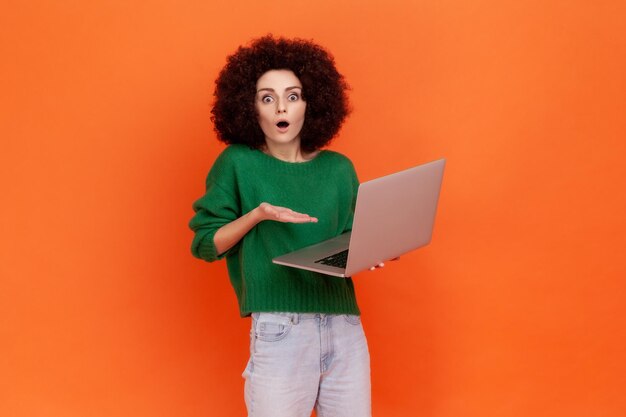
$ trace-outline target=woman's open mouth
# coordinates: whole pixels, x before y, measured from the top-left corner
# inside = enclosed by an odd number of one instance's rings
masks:
[[[287,130],[289,126],[289,122],[285,121],[279,121],[276,125],[279,131],[283,132]]]

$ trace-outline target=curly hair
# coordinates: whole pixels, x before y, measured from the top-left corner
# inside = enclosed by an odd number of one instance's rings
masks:
[[[236,52],[227,58],[227,62],[217,78],[211,119],[219,140],[228,144],[244,144],[257,149],[265,145],[265,137],[259,125],[255,108],[256,82],[263,74],[270,70],[287,69],[292,71],[302,83],[302,96],[306,103],[305,119],[300,135],[302,149],[308,152],[317,150],[328,144],[337,133],[350,111],[347,94],[349,87],[344,78],[336,69],[333,56],[322,47],[310,41],[299,39],[274,38],[271,34],[252,41],[249,46],[240,46]]]

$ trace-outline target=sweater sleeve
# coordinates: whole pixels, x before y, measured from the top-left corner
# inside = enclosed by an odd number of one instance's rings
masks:
[[[195,234],[192,242],[191,251],[194,256],[210,262],[220,259],[238,250],[239,243],[224,253],[218,254],[214,241],[214,235],[221,227],[235,220],[241,216],[241,210],[235,187],[235,176],[231,164],[227,163],[222,159],[218,158],[206,179],[206,191],[203,197],[192,203],[195,214],[188,225]]]
[[[357,174],[353,165],[351,161],[349,161],[349,175],[352,191],[352,199],[350,208],[349,219],[345,228],[343,232],[347,232],[352,230],[354,214],[356,206],[356,202],[359,185],[360,185]]]

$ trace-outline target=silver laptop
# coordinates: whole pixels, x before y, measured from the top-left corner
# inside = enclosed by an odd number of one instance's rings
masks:
[[[352,230],[332,239],[274,258],[274,263],[340,277],[350,277],[357,273],[426,245],[431,241],[433,228],[446,159],[441,159],[363,183],[359,186]]]

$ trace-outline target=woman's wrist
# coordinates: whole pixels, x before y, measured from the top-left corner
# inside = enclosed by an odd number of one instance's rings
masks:
[[[261,203],[261,204],[249,212],[248,215],[250,216],[250,220],[254,226],[263,221],[266,220],[265,215],[264,217],[265,211],[262,205],[267,203]]]

